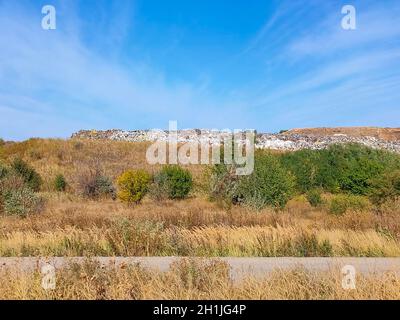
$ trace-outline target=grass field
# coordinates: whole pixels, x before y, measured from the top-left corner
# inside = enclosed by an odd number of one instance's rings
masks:
[[[378,208],[371,206],[361,210],[350,210],[340,215],[330,214],[328,208],[323,206],[312,207],[304,195],[295,195],[284,208],[276,209],[268,207],[259,211],[242,206],[223,207],[218,202],[211,202],[204,189],[206,168],[201,166],[187,166],[194,178],[194,188],[186,200],[155,200],[147,195],[139,205],[129,205],[108,198],[88,199],[74,192],[84,171],[96,167],[113,180],[127,169],[145,169],[154,174],[159,168],[147,165],[145,158],[147,143],[138,143],[103,141],[50,140],[33,139],[20,143],[8,144],[0,148],[0,157],[7,163],[20,156],[40,174],[44,182],[39,193],[45,203],[41,212],[24,218],[0,214],[0,257],[17,256],[184,256],[217,257],[228,256],[281,257],[285,256],[306,257],[331,256],[380,257],[400,257],[400,205],[397,201]],[[392,274],[359,276],[357,290],[346,291],[341,288],[341,274],[309,273],[303,270],[276,273],[261,281],[249,278],[239,283],[232,284],[223,274],[224,267],[218,264],[210,266],[178,266],[166,274],[157,273],[137,267],[118,270],[103,270],[91,262],[84,266],[72,266],[58,274],[57,289],[53,292],[43,291],[40,286],[40,274],[24,274],[16,275],[4,270],[0,280],[0,298],[21,299],[33,298],[82,299],[336,299],[400,299],[399,278]],[[64,174],[69,185],[65,192],[55,192],[52,184],[57,174]],[[329,200],[330,194],[323,194]]]
[[[311,208],[300,200],[294,201],[282,212],[266,211],[255,213],[243,208],[235,208],[228,212],[221,209],[215,204],[198,198],[160,203],[149,200],[139,206],[132,208],[111,200],[95,201],[84,200],[66,195],[50,195],[44,213],[23,219],[12,217],[0,217],[0,256],[158,256],[179,255],[188,256],[400,256],[400,242],[391,235],[397,232],[397,226],[391,223],[397,219],[393,214],[380,217],[368,212],[359,213],[352,212],[340,217],[332,216]]]

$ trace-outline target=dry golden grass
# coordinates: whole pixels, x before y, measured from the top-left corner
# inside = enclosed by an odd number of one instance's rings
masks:
[[[0,299],[84,299],[88,300],[101,299],[161,299],[170,300],[193,299],[221,299],[225,300],[238,299],[386,299],[400,299],[400,279],[396,274],[390,273],[380,275],[358,276],[356,280],[356,290],[346,290],[342,288],[342,275],[338,272],[310,272],[300,269],[289,271],[276,271],[262,278],[248,277],[234,282],[229,278],[228,267],[223,263],[218,261],[204,262],[195,262],[191,260],[185,260],[175,264],[170,271],[164,273],[144,269],[138,265],[128,267],[105,269],[100,267],[95,263],[89,261],[82,265],[72,265],[56,272],[56,290],[45,290],[41,286],[41,276],[38,272],[30,273],[22,273],[18,271],[2,271],[0,278]]]
[[[92,256],[96,255],[111,256],[169,255],[200,256],[400,256],[400,245],[398,237],[393,235],[398,225],[398,219],[395,215],[381,216],[368,212],[362,213],[355,212],[337,217],[310,207],[302,201],[292,201],[282,213],[267,209],[258,213],[252,212],[248,209],[236,207],[229,211],[223,210],[216,205],[198,197],[180,201],[165,201],[160,203],[147,199],[140,205],[132,207],[126,206],[116,201],[109,200],[89,201],[73,195],[47,193],[47,206],[43,213],[22,219],[4,216],[0,217],[0,256]]]
[[[268,225],[285,224],[285,220],[290,221],[289,214],[279,214],[266,210],[261,213],[255,213],[243,208],[234,208],[229,212],[221,209],[213,203],[201,198],[191,198],[180,201],[174,201],[168,200],[156,203],[147,197],[139,206],[128,206],[116,201],[103,199],[94,201],[67,194],[43,194],[47,199],[45,211],[40,214],[28,216],[24,219],[8,216],[0,216],[0,232],[4,233],[15,231],[51,231],[58,228],[73,227],[80,229],[84,229],[92,227],[107,227],[114,221],[120,219],[127,219],[133,222],[146,222],[163,223],[165,227],[176,226],[190,228],[198,226],[223,225],[239,226]]]
[[[0,256],[173,256],[300,256],[335,256],[400,257],[400,247],[399,243],[372,230],[363,232],[342,230],[323,230],[313,231],[291,228],[253,227],[206,227],[190,230],[183,228],[164,229],[161,224],[143,224],[133,225],[122,222],[108,228],[99,228],[95,227],[85,230],[73,228],[68,228],[45,232],[20,231],[4,234],[1,239],[0,250]]]
[[[257,214],[244,208],[234,208],[230,211],[224,211],[214,204],[200,198],[194,198],[181,201],[166,201],[162,203],[156,203],[148,199],[142,204],[134,207],[129,207],[115,201],[108,200],[94,201],[84,200],[75,196],[50,194],[45,212],[24,219],[0,216],[0,256],[64,256],[97,255],[112,256],[116,255],[129,256],[148,255],[250,256],[400,256],[400,244],[397,238],[381,230],[383,223],[377,225],[373,213],[350,213],[342,217],[332,217],[320,211],[311,209],[301,203],[293,203],[286,208],[284,212],[264,211]],[[353,223],[359,220],[363,223]]]
[[[71,185],[75,186],[82,171],[91,168],[97,167],[106,175],[114,180],[123,172],[129,169],[144,169],[152,173],[156,172],[160,169],[160,165],[149,165],[146,160],[146,151],[150,143],[148,142],[130,142],[103,140],[79,140],[75,139],[71,140],[51,139],[29,139],[29,140],[17,143],[8,144],[2,147],[0,154],[0,159],[9,160],[17,156],[29,162],[38,172],[44,179],[44,189],[48,191],[52,191],[52,182],[57,174],[63,174]],[[203,175],[203,167],[199,166],[189,165],[189,169],[197,180]]]
[[[322,209],[315,209],[301,199],[291,200],[284,210],[276,211],[267,208],[259,212],[243,207],[234,206],[229,210],[224,210],[217,205],[200,196],[178,201],[172,201],[168,200],[160,202],[154,201],[148,197],[139,205],[130,207],[119,202],[105,199],[93,200],[84,199],[73,194],[61,193],[41,193],[46,199],[46,206],[43,212],[37,215],[31,215],[24,219],[10,216],[0,216],[0,232],[22,231],[26,230],[41,231],[53,230],[57,228],[74,227],[80,229],[84,229],[94,226],[98,227],[109,226],[114,219],[124,218],[136,222],[162,222],[165,227],[175,226],[188,228],[219,225],[230,226],[259,226],[306,227],[314,229],[345,229],[362,231],[372,229],[383,231],[387,230],[394,238],[398,238],[400,227],[400,221],[398,213],[394,211],[379,215],[372,212],[349,212],[342,216],[329,215]]]

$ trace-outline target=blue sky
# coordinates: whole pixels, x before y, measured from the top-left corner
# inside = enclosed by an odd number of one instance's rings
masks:
[[[167,128],[169,120],[178,120],[178,128],[253,129],[268,132],[297,127],[342,126],[400,126],[400,1],[346,1],[290,0],[284,1],[166,0],[68,0],[51,1],[0,0],[0,138],[18,140],[34,137],[67,137],[78,129],[138,129]],[[341,7],[346,4],[353,4],[357,11],[357,30],[341,29]],[[57,11],[57,30],[41,29],[42,5],[54,5]]]

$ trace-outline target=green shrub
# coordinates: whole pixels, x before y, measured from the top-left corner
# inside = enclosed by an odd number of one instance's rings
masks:
[[[26,174],[31,170],[29,167],[22,170],[9,169],[7,166],[0,164],[0,212],[9,215],[24,217],[30,214],[37,213],[43,208],[43,199],[35,194],[34,191],[30,187],[32,184],[33,179],[26,179],[35,175],[35,173]],[[14,166],[18,169],[23,169],[23,164],[20,166]]]
[[[369,196],[371,200],[374,204],[381,205],[390,199],[392,201],[399,197],[400,197],[400,170],[395,171],[386,173],[371,181],[371,185],[372,187]]]
[[[59,192],[64,192],[66,190],[67,184],[67,183],[64,176],[61,174],[59,174],[55,177],[54,182],[54,189]]]
[[[255,157],[255,165],[253,173],[247,176],[235,176],[235,166],[222,164],[214,166],[211,176],[210,191],[211,199],[221,199],[228,204],[239,204],[251,207],[255,209],[261,209],[267,206],[281,208],[285,206],[288,201],[293,196],[295,183],[293,175],[287,169],[282,166],[278,155],[266,152],[259,152]]]
[[[42,208],[43,203],[43,199],[35,194],[31,189],[25,187],[20,189],[8,190],[3,196],[3,209],[5,214],[14,216],[25,217],[31,214],[38,213]]]
[[[79,176],[78,185],[78,193],[85,197],[89,198],[94,199],[105,197],[110,197],[115,200],[116,196],[116,191],[111,179],[103,174],[98,170],[90,170],[81,172]]]
[[[312,189],[306,193],[306,197],[308,201],[312,207],[317,207],[323,204],[323,200],[321,196],[321,191],[318,189]]]
[[[154,178],[154,186],[160,198],[177,199],[182,199],[187,197],[193,186],[193,181],[191,173],[187,170],[175,165],[168,166],[164,166],[161,170]]]
[[[318,178],[319,173],[320,169],[320,160],[319,162],[320,152],[317,150],[313,150],[306,149],[298,151],[285,153],[281,157],[281,159],[283,166],[294,174],[296,181],[296,188],[299,193],[305,193],[312,189],[320,187],[324,187]]]
[[[339,158],[336,170],[340,170],[337,173],[339,183],[341,190],[349,192],[356,195],[364,195],[368,194],[370,187],[370,180],[383,172],[385,168],[385,158],[390,156],[390,154],[381,150],[376,150],[365,147],[354,145],[348,145],[350,146],[332,149],[328,156]]]
[[[341,215],[345,213],[349,210],[358,211],[362,211],[367,209],[370,207],[370,203],[366,197],[348,194],[341,194],[333,196],[330,202],[329,209],[329,213],[337,215]]]
[[[270,206],[278,208],[283,208],[293,195],[295,185],[294,178],[281,164],[278,156],[270,153],[262,153],[255,156],[255,165],[253,173],[250,175],[241,177],[238,186],[235,191],[235,200],[243,204],[257,209],[261,209],[267,206]]]
[[[326,149],[322,150],[304,150],[282,154],[282,164],[296,176],[296,187],[299,192],[305,193],[314,188],[322,188],[326,191],[336,193],[343,191],[358,195],[366,195],[370,193],[372,187],[371,181],[385,172],[400,169],[400,156],[389,151],[372,149],[362,145],[356,144],[349,144],[345,145],[333,145]]]
[[[36,192],[40,190],[40,187],[42,183],[42,180],[39,174],[23,160],[19,158],[16,158],[11,165],[12,170],[23,178],[25,183],[27,187]]]
[[[148,191],[151,177],[145,170],[130,170],[125,172],[117,178],[118,192],[118,198],[122,201],[131,204],[140,202]]]

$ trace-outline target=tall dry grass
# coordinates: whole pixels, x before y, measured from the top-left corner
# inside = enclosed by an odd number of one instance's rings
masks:
[[[155,202],[147,198],[139,206],[127,206],[119,202],[105,199],[93,200],[83,199],[73,195],[48,193],[50,194],[42,194],[46,199],[46,208],[41,214],[28,216],[24,220],[6,216],[0,216],[0,232],[25,231],[51,231],[55,229],[70,227],[85,229],[92,227],[109,227],[113,221],[120,219],[126,219],[134,223],[144,222],[163,223],[166,228],[174,226],[188,228],[217,225],[236,226],[277,225],[287,225],[292,220],[289,214],[276,214],[275,212],[266,210],[260,214],[241,208],[235,208],[229,212],[223,210],[205,199],[197,198],[191,198],[180,201],[167,200],[160,202]]]
[[[44,179],[44,189],[51,192],[53,188],[52,182],[57,174],[62,174],[66,177],[68,182],[74,187],[78,182],[82,172],[90,168],[96,168],[109,177],[114,180],[123,172],[129,169],[144,169],[152,173],[156,172],[160,169],[160,165],[151,165],[146,162],[146,151],[151,142],[132,142],[101,140],[82,140],[74,139],[70,140],[52,139],[30,139],[25,141],[16,143],[8,144],[2,147],[0,154],[0,160],[10,161],[13,157],[19,157],[30,163]],[[196,178],[201,178],[203,174],[203,166],[190,165],[188,168]]]
[[[144,199],[143,203],[137,206],[130,207],[116,201],[104,199],[93,200],[83,199],[72,194],[58,193],[41,193],[46,200],[46,208],[41,214],[29,216],[23,220],[7,216],[0,216],[0,232],[32,230],[37,231],[53,230],[59,228],[72,227],[83,229],[94,226],[98,227],[107,226],[115,219],[124,218],[134,222],[162,222],[165,227],[182,227],[190,229],[194,227],[211,226],[260,226],[305,227],[313,229],[345,229],[357,231],[363,231],[372,229],[389,235],[396,239],[400,239],[400,221],[398,212],[394,210],[378,214],[372,211],[358,212],[349,212],[341,216],[329,215],[325,210],[313,208],[302,200],[292,200],[283,211],[276,211],[267,208],[259,212],[255,212],[247,208],[241,207],[233,207],[227,211],[201,197],[193,197],[179,201],[168,200],[160,202],[155,202],[148,198]]]
[[[239,299],[383,299],[400,299],[400,278],[395,274],[371,275],[367,276],[359,275],[356,280],[356,290],[346,290],[342,288],[342,274],[333,272],[310,272],[300,269],[288,271],[277,271],[262,278],[249,277],[233,282],[229,277],[228,268],[224,263],[216,261],[208,262],[195,262],[188,260],[175,264],[168,272],[162,273],[142,268],[140,265],[110,269],[101,268],[95,263],[89,261],[82,265],[75,264],[56,272],[56,290],[45,290],[41,286],[41,275],[37,273],[23,273],[16,271],[2,271],[0,278],[0,299],[110,299],[163,299],[167,300],[196,299],[206,300],[211,299],[222,299],[226,300]]]
[[[255,213],[244,208],[234,208],[230,211],[225,211],[214,204],[199,198],[194,198],[181,201],[166,201],[158,204],[148,199],[141,206],[129,207],[111,200],[89,201],[69,194],[48,194],[47,199],[47,208],[42,214],[31,216],[25,219],[0,216],[0,256],[123,256],[157,255],[210,256],[400,256],[400,240],[394,235],[398,224],[398,219],[395,215],[385,216],[378,216],[372,213],[349,213],[341,217],[333,217],[315,209],[311,209],[301,202],[292,203],[282,212],[266,210],[260,213]]]
[[[49,231],[15,231],[2,233],[0,237],[0,256],[205,256],[209,257],[228,256],[262,256],[266,257],[275,256],[337,256],[396,257],[400,256],[400,244],[393,239],[374,230],[358,231],[334,229],[330,230],[322,229],[316,230],[304,228],[260,226],[237,227],[231,226],[211,226],[197,227],[190,229],[178,227],[165,227],[163,223],[143,222],[133,223],[125,218],[113,221],[108,227],[93,227],[82,229],[71,227]]]

